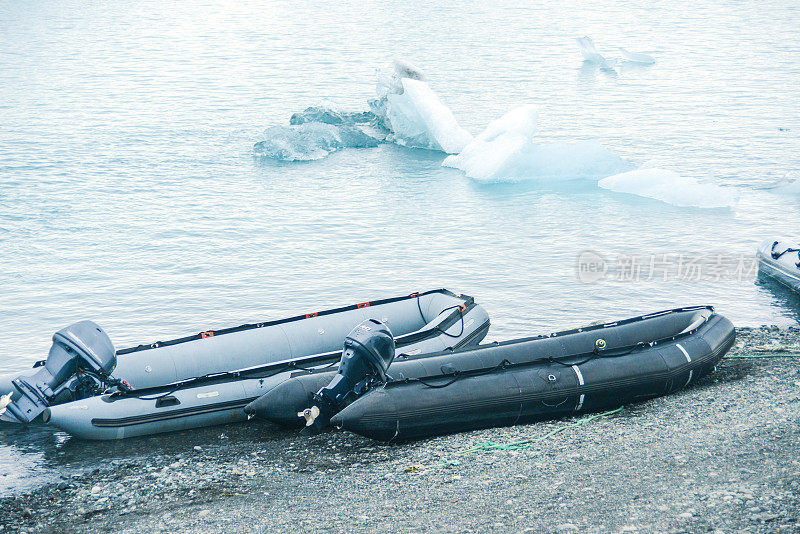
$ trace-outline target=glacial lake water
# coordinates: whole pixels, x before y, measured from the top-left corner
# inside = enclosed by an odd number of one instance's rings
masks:
[[[80,319],[93,319],[104,327],[118,347],[442,286],[472,295],[489,311],[493,325],[488,339],[505,339],[685,305],[711,304],[740,326],[799,324],[800,298],[770,283],[758,283],[749,265],[760,242],[781,235],[800,239],[800,196],[773,189],[785,180],[800,178],[800,49],[797,44],[800,7],[791,1],[677,3],[580,1],[543,3],[381,2],[296,3],[292,2],[124,3],[5,1],[0,10],[0,373],[22,369],[45,357],[54,331]],[[287,124],[291,114],[327,99],[348,110],[362,110],[374,94],[375,68],[388,67],[393,56],[407,59],[425,71],[430,85],[472,135],[511,108],[531,102],[540,106],[539,135],[543,142],[594,139],[635,164],[650,162],[736,190],[741,199],[734,209],[692,209],[601,189],[592,181],[482,183],[441,165],[442,153],[383,144],[377,148],[344,150],[317,161],[293,163],[255,159],[252,147],[267,126]],[[90,457],[57,453],[71,439],[45,428],[0,430],[0,493],[19,491],[94,461]],[[657,58],[653,66],[621,65],[611,73],[583,62],[574,38],[587,35],[613,56],[618,45]],[[578,276],[579,256],[588,250],[620,268],[590,285]],[[681,276],[669,270],[699,257],[706,270],[721,256],[726,268]],[[669,269],[624,273],[629,259],[646,266],[669,264]],[[91,454],[113,459],[122,449],[109,446]],[[148,438],[148,446],[171,437]]]

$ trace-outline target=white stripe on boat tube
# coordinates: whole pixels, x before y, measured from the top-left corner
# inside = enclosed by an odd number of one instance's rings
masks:
[[[579,385],[582,386],[585,384],[583,376],[580,370],[577,365],[572,365],[572,368],[575,372],[577,376]],[[574,411],[580,411],[583,405],[585,399],[585,395],[581,394],[577,405]]]
[[[577,376],[579,385],[583,385],[585,384],[583,376],[577,365],[572,365],[572,368],[575,372]]]
[[[688,363],[689,363],[693,362],[689,354],[682,345],[678,343],[676,346],[684,355]],[[687,381],[684,385],[684,387],[688,386],[691,381],[693,377],[693,370],[689,370],[689,375]]]

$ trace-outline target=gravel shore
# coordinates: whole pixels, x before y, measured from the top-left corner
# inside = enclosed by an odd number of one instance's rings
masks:
[[[530,425],[485,430],[396,445],[383,445],[341,431],[308,438],[264,424],[246,424],[102,445],[67,439],[58,453],[66,463],[76,449],[96,456],[98,467],[25,494],[0,500],[0,532],[310,531],[351,532],[492,531],[543,532],[800,532],[800,359],[785,356],[800,352],[800,329],[739,329],[736,345],[712,375],[679,394],[625,407],[622,411],[570,427],[588,416]],[[505,443],[543,437],[525,449],[462,453],[482,442]]]

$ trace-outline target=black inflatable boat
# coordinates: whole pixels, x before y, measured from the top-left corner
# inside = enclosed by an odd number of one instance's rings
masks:
[[[668,394],[686,386],[711,371],[734,342],[735,332],[731,322],[708,307],[690,307],[659,312],[626,320],[581,328],[530,338],[478,346],[468,349],[444,352],[417,360],[404,360],[401,355],[389,366],[385,381],[376,371],[345,394],[333,395],[348,388],[341,388],[341,373],[309,373],[294,377],[278,386],[247,407],[249,412],[286,426],[301,426],[307,422],[323,426],[328,415],[333,425],[378,440],[404,440],[495,426],[504,426],[614,407],[630,402]],[[369,342],[356,332],[354,347],[369,348]],[[336,383],[323,387],[333,378]]]

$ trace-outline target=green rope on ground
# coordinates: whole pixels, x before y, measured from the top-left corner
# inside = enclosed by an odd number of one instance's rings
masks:
[[[774,358],[800,358],[800,353],[792,352],[783,352],[781,353],[769,353],[753,355],[726,355],[725,358],[728,359],[751,359]]]
[[[463,454],[479,452],[485,452],[497,450],[516,450],[529,448],[532,444],[541,442],[554,435],[569,429],[581,426],[599,418],[622,412],[624,406],[616,409],[586,417],[571,424],[560,427],[540,437],[527,439],[505,444],[497,444],[489,442],[480,443],[473,448],[455,452],[455,454]],[[460,465],[461,462],[445,459],[436,464],[426,465],[411,465],[405,469],[405,473],[415,473],[429,470],[435,468],[442,468]]]
[[[499,444],[491,442],[486,442],[478,443],[475,447],[457,452],[456,454],[463,454],[474,453],[483,451],[528,449],[534,444],[539,443],[554,435],[569,429],[581,426],[599,418],[618,413],[624,409],[621,407],[614,410],[608,411],[581,419],[571,424],[560,427],[542,436],[504,444]]]

